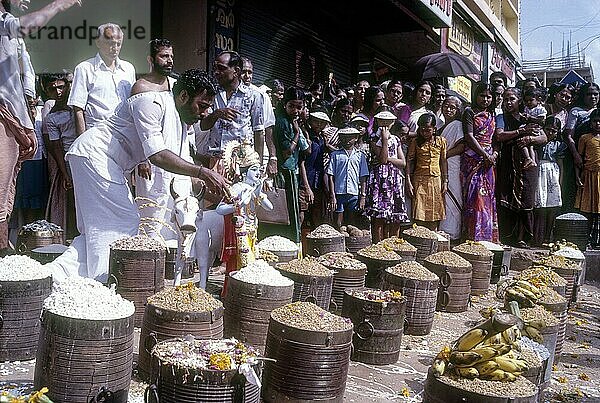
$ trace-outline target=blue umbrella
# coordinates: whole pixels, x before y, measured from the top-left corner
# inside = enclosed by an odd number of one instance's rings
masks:
[[[462,76],[472,74],[481,74],[481,72],[477,66],[469,59],[465,56],[454,53],[436,53],[422,57],[415,63],[415,67],[418,71],[422,71],[422,79],[427,79],[439,77],[451,77]]]

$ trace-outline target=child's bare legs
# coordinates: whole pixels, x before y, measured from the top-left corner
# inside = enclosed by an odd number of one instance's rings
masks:
[[[536,165],[534,158],[534,151],[532,146],[526,146],[521,148],[521,152],[523,157],[522,166],[523,169],[527,169],[538,166]]]
[[[416,224],[427,228],[433,231],[437,231],[438,230],[439,222],[441,221],[425,221],[415,220]]]
[[[338,231],[343,224],[343,219],[344,213],[342,212],[336,212],[335,215],[335,224],[337,230],[338,228]]]
[[[400,223],[388,222],[385,229],[386,229],[385,237],[388,238],[395,236],[398,237],[400,236]]]
[[[373,243],[376,243],[380,241],[386,237],[385,231],[386,227],[386,224],[384,219],[376,218],[372,218],[371,230]]]

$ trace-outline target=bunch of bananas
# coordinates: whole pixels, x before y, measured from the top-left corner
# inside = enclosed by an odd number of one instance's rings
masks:
[[[579,247],[575,244],[566,240],[562,239],[553,243],[547,244],[550,249],[550,253],[553,253],[563,248],[571,248],[579,251]]]
[[[442,376],[446,370],[452,370],[458,376],[470,379],[478,378],[482,379],[507,382],[516,380],[519,375],[528,369],[526,361],[520,357],[513,347],[520,336],[516,325],[494,333],[480,327],[472,328],[460,337],[454,344],[452,348],[446,346],[437,355],[432,366],[433,376]]]
[[[532,340],[538,343],[543,344],[543,337],[541,332],[546,326],[546,322],[542,319],[534,319],[532,320],[524,322],[523,331],[524,335],[525,335]]]
[[[542,295],[541,291],[535,286],[529,282],[523,280],[519,280],[514,282],[507,287],[505,291],[505,301],[516,301],[519,305],[520,308],[530,308],[534,306]]]
[[[264,249],[258,248],[258,259],[261,259],[267,261],[265,262],[270,262],[275,263],[279,261],[279,257],[272,252]]]

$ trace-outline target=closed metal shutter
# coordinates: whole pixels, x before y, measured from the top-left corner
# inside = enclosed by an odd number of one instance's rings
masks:
[[[337,29],[332,20],[325,24],[313,24],[320,27],[318,32],[304,19],[295,12],[292,18],[288,2],[276,2],[244,0],[239,2],[239,53],[252,61],[254,68],[254,84],[260,84],[266,79],[277,78],[283,81],[286,86],[294,85],[306,88],[314,81],[327,82],[330,71],[334,73],[335,80],[340,85],[350,84],[354,72],[356,49],[346,30]],[[297,10],[304,6],[299,3],[293,3]],[[318,9],[312,11],[318,14]]]

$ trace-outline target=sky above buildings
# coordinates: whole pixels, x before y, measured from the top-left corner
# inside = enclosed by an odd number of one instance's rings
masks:
[[[578,49],[578,41],[581,53],[585,53],[586,64],[591,62],[595,77],[600,77],[600,0],[521,0],[521,10],[520,27],[522,54],[522,60],[527,61],[535,59],[546,59],[550,57],[550,45],[552,41],[552,54],[554,58],[561,58],[563,51],[563,35],[564,37],[564,54],[567,50],[567,41],[571,35],[571,55],[576,56]]]

